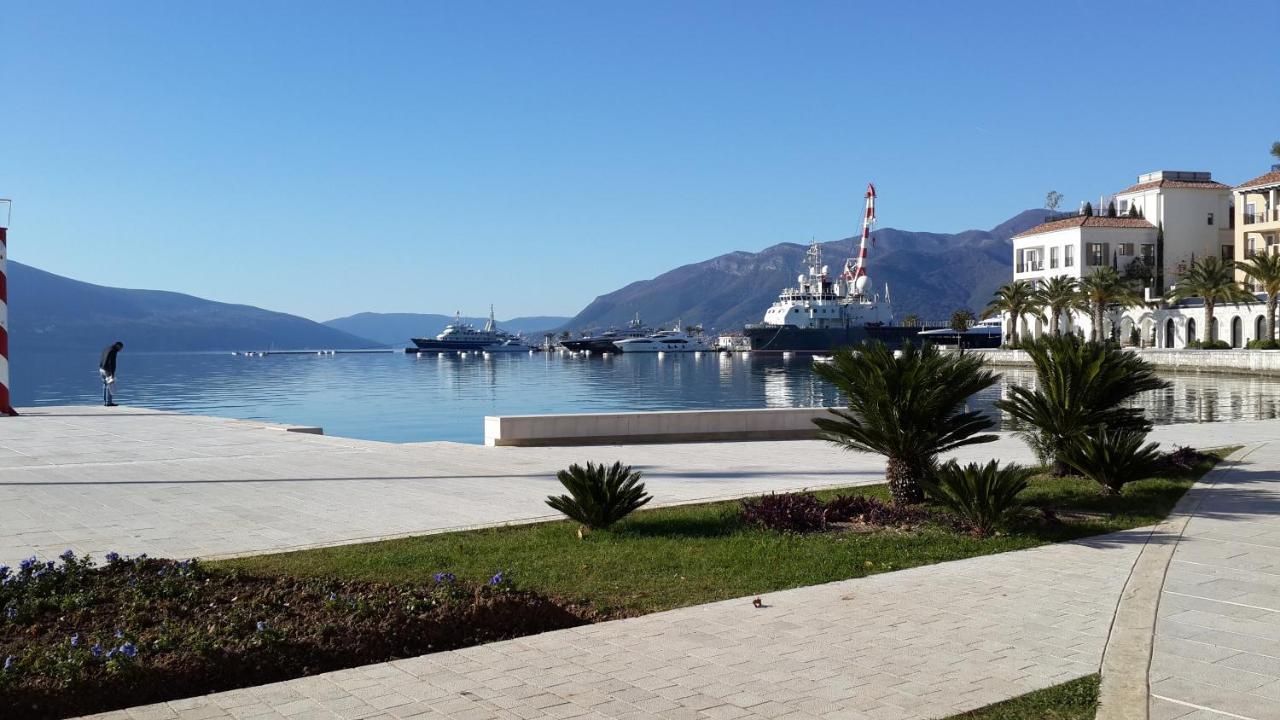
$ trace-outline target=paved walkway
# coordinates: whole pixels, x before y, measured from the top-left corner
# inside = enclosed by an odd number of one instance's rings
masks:
[[[744,598],[223,693],[101,715],[105,718],[450,718],[454,719],[525,718],[640,719],[789,718],[910,720],[943,717],[1096,672],[1117,597],[1146,533],[1135,530],[1078,542],[947,563],[766,595],[761,610]]]
[[[644,471],[657,504],[742,496],[768,491],[881,482],[884,462],[878,457],[844,452],[817,441],[722,443],[574,448],[495,448],[453,443],[392,444],[282,432],[259,423],[122,408],[72,407],[23,410],[23,417],[0,420],[0,563],[11,563],[34,552],[51,558],[68,548],[100,557],[108,551],[178,557],[255,553],[545,518],[550,514],[543,498],[562,491],[553,473],[573,462],[622,460]],[[1280,422],[1245,423],[1157,427],[1156,440],[1205,447],[1280,437]],[[956,454],[963,459],[1031,461],[1030,453],[1020,440],[1007,436],[995,443],[967,448]]]
[[[1271,442],[1254,449],[1237,468],[1217,476],[1217,482],[1207,487],[1173,554],[1160,597],[1150,675],[1152,720],[1280,720],[1280,443]]]

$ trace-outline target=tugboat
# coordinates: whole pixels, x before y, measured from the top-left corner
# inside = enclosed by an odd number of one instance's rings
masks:
[[[509,340],[514,339],[512,335],[496,328],[492,305],[489,317],[483,329],[478,330],[472,325],[461,320],[460,313],[456,313],[454,321],[434,338],[410,338],[419,350],[432,352],[451,351],[475,351],[486,350],[502,345]]]
[[[618,350],[614,342],[635,338],[642,338],[653,334],[654,330],[645,326],[638,313],[625,329],[611,329],[599,334],[572,340],[561,340],[560,346],[572,351],[586,351],[591,353],[614,352]]]
[[[894,325],[887,283],[884,298],[868,293],[867,248],[871,227],[875,220],[875,187],[869,183],[866,195],[866,206],[857,258],[848,258],[841,276],[835,280],[829,278],[828,269],[822,262],[820,246],[814,241],[806,254],[807,274],[799,275],[796,287],[784,289],[765,314],[761,323],[746,325],[744,335],[750,340],[750,351],[757,353],[828,353],[836,348],[856,345],[867,340],[878,340],[891,347],[898,347],[915,339],[922,328]]]

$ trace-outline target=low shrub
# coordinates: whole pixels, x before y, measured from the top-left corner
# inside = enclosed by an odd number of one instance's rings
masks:
[[[546,501],[548,505],[588,528],[595,529],[607,528],[650,501],[653,496],[645,494],[645,486],[640,480],[642,474],[616,461],[612,466],[598,465],[588,462],[585,468],[575,464],[557,474],[557,478],[570,494],[558,496],[549,496]]]
[[[1125,484],[1147,477],[1158,469],[1160,458],[1157,443],[1144,443],[1147,434],[1144,430],[1128,429],[1111,430],[1101,427],[1070,445],[1064,453],[1063,460],[1082,475],[1098,483],[1106,494],[1118,494]]]
[[[1197,340],[1187,343],[1187,347],[1192,349],[1221,350],[1231,349],[1231,345],[1227,342],[1222,340],[1204,341]]]
[[[1187,473],[1192,471],[1202,462],[1213,457],[1188,446],[1176,446],[1174,451],[1163,456],[1160,462],[1161,468],[1176,473]]]
[[[1261,340],[1252,340],[1247,342],[1246,347],[1249,349],[1273,350],[1280,349],[1280,341],[1269,339],[1263,339]]]
[[[825,530],[827,526],[827,506],[811,493],[772,493],[754,498],[745,499],[741,503],[742,518],[745,522],[765,529],[783,532],[808,533]]]
[[[906,525],[916,525],[928,519],[928,510],[918,505],[897,505],[885,502],[876,498],[860,495],[839,495],[826,503],[827,522],[856,522],[872,526],[899,527]]]
[[[972,463],[962,467],[952,460],[938,468],[935,475],[924,483],[925,492],[932,499],[955,513],[974,534],[980,537],[988,536],[1019,508],[1017,497],[1027,486],[1033,470],[1014,464],[1001,468],[995,459],[984,465]]]
[[[585,624],[587,618],[538,594],[516,589],[507,573],[499,572],[483,583],[466,582],[442,572],[431,582],[406,585],[285,577],[261,577],[208,569],[198,562],[110,556],[103,567],[68,553],[58,562],[24,561],[18,569],[0,568],[0,718],[57,718],[188,697]]]

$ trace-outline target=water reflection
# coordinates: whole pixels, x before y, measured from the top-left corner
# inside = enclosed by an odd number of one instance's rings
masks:
[[[483,415],[644,410],[822,406],[838,403],[837,392],[812,372],[810,359],[711,354],[563,356],[557,354],[474,356],[419,356],[394,353],[367,355],[237,357],[226,354],[129,354],[121,356],[119,399],[125,403],[180,411],[324,426],[330,434],[393,441],[451,440],[481,442]],[[1137,399],[1158,423],[1280,418],[1280,378],[1189,374],[1168,376],[1174,386]],[[13,363],[13,395],[19,406],[100,402],[96,352],[39,356],[18,356]],[[1001,383],[969,400],[971,408],[989,411],[1014,383],[1033,385],[1035,376],[1024,368],[1000,368]]]

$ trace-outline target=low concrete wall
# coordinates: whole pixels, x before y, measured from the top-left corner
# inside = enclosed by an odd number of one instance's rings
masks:
[[[1280,375],[1280,351],[1234,349],[1230,350],[1156,349],[1147,348],[1134,351],[1156,368],[1184,372],[1197,372],[1243,374]],[[1019,350],[971,350],[965,352],[981,355],[990,365],[1029,365],[1030,361],[1026,352]]]
[[[485,417],[485,444],[491,446],[551,446],[729,441],[814,439],[817,433],[812,418],[828,415],[825,408],[768,409],[543,415]]]

